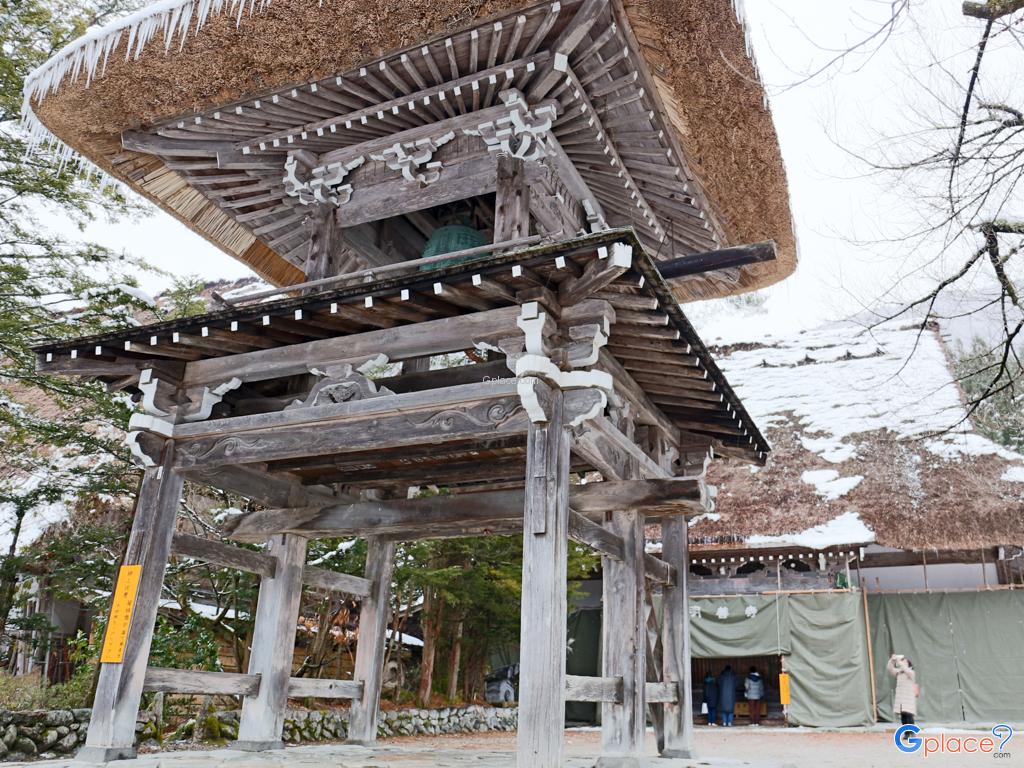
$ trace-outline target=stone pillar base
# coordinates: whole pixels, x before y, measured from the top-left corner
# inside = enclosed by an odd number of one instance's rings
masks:
[[[253,752],[258,752],[283,749],[284,745],[283,741],[279,740],[258,741],[248,740],[239,740],[228,743],[229,748],[242,751]]]
[[[79,750],[75,756],[75,760],[79,762],[95,763],[100,764],[113,761],[132,759],[137,756],[137,750],[133,747],[104,747],[84,746]]]

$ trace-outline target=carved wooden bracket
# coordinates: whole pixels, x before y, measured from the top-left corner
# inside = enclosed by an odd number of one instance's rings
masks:
[[[581,307],[557,325],[534,301],[523,304],[517,324],[523,331],[522,341],[513,340],[503,345],[518,380],[517,391],[532,421],[545,423],[549,418],[549,411],[543,395],[548,387],[556,387],[567,392],[579,391],[588,393],[573,399],[577,407],[572,414],[566,414],[568,424],[574,427],[603,412],[613,388],[613,379],[607,372],[596,370],[575,370],[596,363],[600,348],[607,343],[611,309],[605,302],[596,302]],[[556,346],[555,330],[561,332],[563,344]]]
[[[366,376],[364,372],[385,364],[389,361],[386,355],[380,354],[371,357],[361,364],[345,363],[328,366],[324,369],[313,368],[309,371],[320,378],[304,399],[297,399],[283,409],[286,411],[332,404],[362,400],[395,394],[386,388],[378,388],[376,382]]]
[[[360,156],[345,163],[334,162],[318,166],[314,166],[305,161],[304,153],[289,152],[285,165],[285,174],[283,181],[285,191],[289,196],[296,197],[302,205],[329,204],[337,207],[349,201],[352,193],[352,185],[342,183],[349,172],[363,164],[366,158]],[[309,176],[305,181],[299,178],[300,164]]]
[[[548,144],[551,128],[557,115],[557,107],[553,104],[545,104],[532,109],[528,105],[522,93],[513,88],[499,93],[503,103],[508,109],[507,115],[481,124],[475,128],[466,128],[462,130],[466,135],[480,136],[486,142],[489,151],[498,151],[523,160],[532,161],[545,157],[549,149]]]
[[[435,182],[439,179],[442,166],[441,162],[432,160],[433,154],[442,146],[456,137],[454,131],[449,131],[438,137],[429,137],[412,142],[396,143],[380,153],[369,155],[373,160],[385,162],[390,170],[399,170],[407,181],[419,183],[423,187]]]

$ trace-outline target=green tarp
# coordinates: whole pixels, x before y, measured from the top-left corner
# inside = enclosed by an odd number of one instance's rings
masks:
[[[798,595],[754,595],[738,597],[694,597],[691,624],[692,655],[699,658],[725,658],[750,656],[783,655],[791,683],[790,722],[798,725],[821,726],[852,726],[872,723],[869,669],[861,598],[860,594],[824,594]]]
[[[871,626],[879,715],[880,719],[893,720],[892,702],[894,683],[884,668],[891,653],[905,654],[913,662],[920,691],[918,719],[927,721],[1024,722],[1024,595],[1014,590],[964,593],[899,594],[869,594],[868,603]]]

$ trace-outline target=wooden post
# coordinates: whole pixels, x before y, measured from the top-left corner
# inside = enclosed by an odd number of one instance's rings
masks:
[[[303,579],[307,540],[294,534],[280,534],[269,540],[268,554],[277,558],[274,577],[263,577],[259,590],[248,673],[261,676],[257,694],[244,698],[237,741],[232,744],[233,748],[251,751],[283,748],[282,735]]]
[[[612,512],[606,527],[623,540],[624,557],[621,562],[608,557],[602,557],[603,610],[602,631],[602,676],[606,678],[622,678],[622,703],[602,702],[602,753],[596,764],[600,767],[639,766],[643,751],[646,720],[646,699],[645,695],[647,630],[645,611],[644,538],[643,516],[632,510]]]
[[[311,231],[305,271],[306,280],[317,280],[335,276],[339,273],[338,252],[341,238],[336,219],[336,210],[331,204],[315,205],[310,216],[310,225]]]
[[[174,461],[173,445],[169,440],[164,447],[161,466],[146,469],[137,499],[133,523],[123,563],[142,567],[121,663],[102,663],[85,746],[78,752],[77,759],[97,763],[135,757],[135,726],[140,703],[161,591],[183,484],[183,477],[172,469]]]
[[[694,758],[693,735],[691,652],[689,624],[688,583],[689,566],[688,543],[688,525],[684,516],[671,516],[662,519],[662,558],[675,568],[676,584],[664,587],[663,598],[664,612],[662,650],[663,654],[663,681],[677,684],[678,701],[664,704],[665,744],[662,757]]]
[[[867,589],[861,589],[863,610],[865,623],[866,645],[869,669],[871,697],[872,704],[873,722],[878,722],[877,694],[875,676],[875,671],[873,655],[873,646],[871,634],[871,627],[867,596]]]
[[[497,164],[497,180],[495,210],[494,243],[529,236],[530,219],[529,196],[529,188],[524,170],[524,160],[508,155],[499,154]]]
[[[365,577],[372,582],[372,595],[362,600],[360,608],[359,633],[354,673],[354,679],[363,683],[363,696],[352,701],[348,731],[348,743],[369,744],[376,740],[378,711],[380,702],[386,641],[385,634],[388,622],[390,586],[392,576],[395,546],[393,542],[384,542],[371,537],[368,541],[367,561]]]
[[[560,390],[550,390],[550,419],[544,424],[531,423],[528,433],[525,490],[520,662],[519,723],[517,738],[517,768],[561,768],[564,744],[567,610],[566,591],[568,524],[569,435],[563,421],[563,396]]]

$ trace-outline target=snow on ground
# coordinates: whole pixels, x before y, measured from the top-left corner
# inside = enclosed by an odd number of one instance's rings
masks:
[[[874,542],[875,534],[861,519],[857,512],[847,512],[830,521],[797,533],[774,536],[755,535],[747,538],[747,543],[753,546],[791,545],[821,550],[831,546]]]

